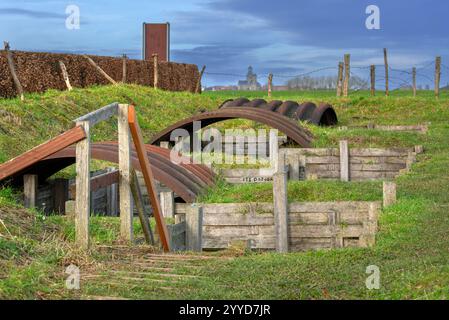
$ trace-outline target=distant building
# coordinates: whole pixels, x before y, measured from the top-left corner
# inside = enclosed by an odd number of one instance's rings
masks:
[[[259,82],[258,84],[257,77],[257,73],[256,75],[253,71],[252,65],[248,67],[248,72],[246,78],[246,80],[242,80],[238,81],[238,90],[247,91],[256,91],[261,89],[261,86]]]

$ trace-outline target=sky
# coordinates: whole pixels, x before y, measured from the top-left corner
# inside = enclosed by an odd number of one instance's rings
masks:
[[[369,64],[383,65],[383,47],[388,47],[390,66],[395,69],[396,84],[411,80],[409,72],[413,66],[418,67],[418,83],[431,85],[432,67],[431,63],[438,54],[443,58],[443,81],[449,81],[449,52],[449,34],[446,21],[449,14],[449,2],[445,0],[279,0],[266,1],[258,0],[138,0],[120,1],[116,0],[0,0],[0,39],[9,41],[13,50],[80,53],[114,56],[125,54],[132,58],[142,59],[142,22],[171,22],[171,61],[207,65],[204,85],[234,84],[246,74],[248,65],[252,65],[261,83],[265,83],[267,74],[273,72],[275,84],[283,84],[289,76],[306,73],[321,68],[327,68],[314,75],[335,74],[337,65],[345,53],[350,53],[353,74],[366,78]],[[376,5],[380,11],[380,30],[368,30],[364,24],[368,16],[365,9],[370,5]],[[66,7],[75,4],[80,10],[80,28],[75,30],[66,29]]]

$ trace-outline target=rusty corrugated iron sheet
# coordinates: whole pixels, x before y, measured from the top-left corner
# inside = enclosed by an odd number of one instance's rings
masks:
[[[193,123],[200,120],[203,128],[211,124],[226,120],[239,118],[243,119],[252,120],[267,125],[280,131],[286,135],[293,142],[302,147],[310,147],[312,142],[313,136],[307,129],[298,125],[298,123],[279,113],[273,112],[257,107],[242,107],[235,106],[231,107],[225,107],[214,111],[201,113],[180,121],[168,127],[154,136],[151,140],[150,144],[157,144],[162,141],[170,141],[171,132],[177,129],[186,129],[192,136],[193,128]],[[261,101],[253,100],[253,106],[260,105]]]
[[[335,111],[331,105],[323,103],[318,106],[311,102],[307,102],[300,104],[293,101],[282,101],[276,100],[268,102],[262,99],[255,99],[251,101],[245,98],[225,100],[219,108],[219,109],[234,108],[256,108],[271,111],[295,120],[307,121],[315,125],[330,126],[334,125],[338,123],[338,119]]]
[[[0,181],[6,178],[16,174],[29,167],[59,151],[73,144],[86,138],[84,130],[81,126],[77,126],[46,142],[0,165]]]

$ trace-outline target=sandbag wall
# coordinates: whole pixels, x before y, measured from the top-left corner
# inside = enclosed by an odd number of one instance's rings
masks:
[[[49,89],[65,90],[66,88],[59,63],[60,60],[65,64],[72,86],[82,88],[94,85],[105,85],[110,84],[82,55],[12,51],[13,59],[17,74],[25,92],[44,92]],[[194,92],[199,76],[197,65],[168,62],[158,62],[159,75],[158,86],[162,90],[177,91],[187,91]],[[153,61],[133,60],[127,59],[127,67],[126,82],[140,85],[153,86]],[[9,69],[5,51],[0,49],[0,97],[10,98],[18,95]],[[123,59],[119,58],[99,56],[90,56],[108,75],[118,82],[122,81],[123,71]]]

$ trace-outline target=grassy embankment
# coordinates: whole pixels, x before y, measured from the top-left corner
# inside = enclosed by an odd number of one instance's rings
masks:
[[[343,125],[358,125],[373,122],[377,124],[419,124],[431,122],[429,133],[424,135],[356,130],[341,131],[334,129],[313,128],[316,146],[336,146],[340,139],[347,138],[352,146],[382,147],[423,145],[425,149],[410,173],[398,179],[398,203],[382,212],[376,247],[368,249],[346,249],[281,255],[273,253],[262,254],[248,253],[233,259],[210,259],[198,262],[193,267],[181,262],[173,263],[169,272],[199,277],[180,277],[175,281],[158,282],[163,277],[154,271],[141,275],[146,279],[138,282],[124,281],[115,284],[86,277],[79,292],[64,290],[64,267],[73,262],[81,267],[82,275],[103,271],[121,258],[106,254],[95,245],[90,254],[77,250],[73,245],[73,221],[60,217],[45,217],[36,212],[29,212],[21,208],[11,189],[3,189],[0,194],[0,298],[46,298],[100,296],[119,296],[129,298],[268,298],[309,299],[320,298],[333,299],[356,298],[449,298],[449,238],[448,234],[449,216],[449,179],[446,172],[449,162],[449,124],[449,101],[446,96],[437,101],[430,96],[414,98],[404,96],[367,98],[358,93],[347,99],[337,99],[327,93],[275,93],[274,99],[325,101],[333,104]],[[95,88],[68,93],[50,92],[46,94],[28,96],[25,103],[14,100],[0,100],[0,108],[14,115],[15,119],[0,117],[0,160],[4,161],[68,128],[72,118],[114,101],[136,104],[139,108],[140,120],[146,137],[174,121],[193,113],[200,108],[214,109],[218,102],[236,93],[217,93],[200,96],[167,93],[134,86]],[[368,200],[381,199],[380,183],[348,183],[310,181],[289,184],[289,200]],[[256,187],[242,186],[232,187],[222,184],[204,197],[208,201],[270,201],[270,183]],[[117,238],[119,227],[117,221],[94,218],[92,228],[93,242],[97,244],[110,244]],[[373,264],[379,266],[381,273],[381,289],[370,291],[365,288],[366,267]],[[116,131],[113,123],[101,125],[95,133],[94,140],[112,139]],[[136,270],[138,266],[128,262],[126,271]],[[264,93],[245,93],[246,96],[263,97]],[[253,126],[246,122],[237,122],[232,123]]]

